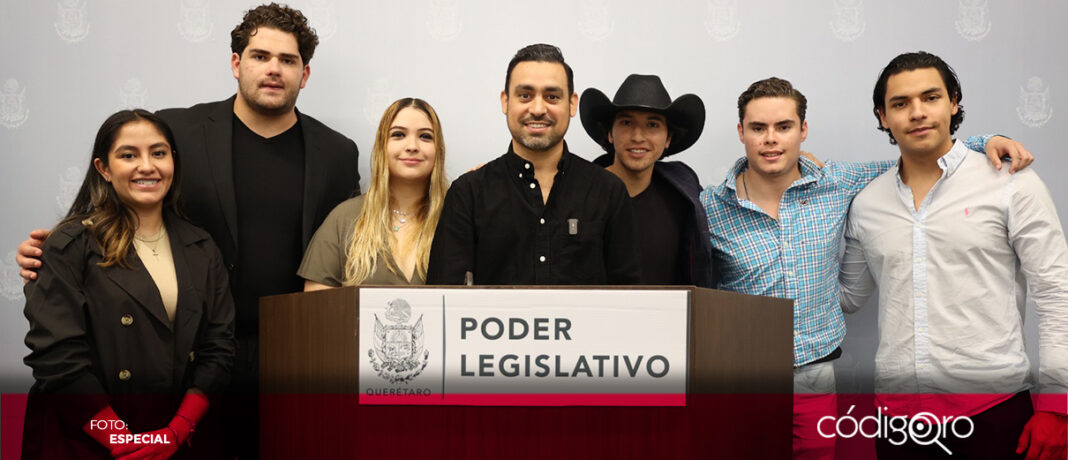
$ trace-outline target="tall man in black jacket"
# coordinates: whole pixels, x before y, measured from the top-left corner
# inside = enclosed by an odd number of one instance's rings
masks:
[[[238,85],[238,94],[226,100],[158,112],[173,130],[183,163],[181,198],[184,212],[193,222],[208,231],[222,252],[235,302],[237,347],[230,389],[243,404],[221,408],[237,418],[228,423],[237,433],[241,458],[256,458],[258,370],[258,298],[303,290],[303,280],[295,274],[305,248],[315,230],[338,203],[359,193],[358,154],[355,142],[294,108],[298,94],[308,81],[311,59],[319,40],[300,11],[272,3],[247,10],[242,22],[231,33],[231,68]],[[32,279],[39,262],[39,247],[49,232],[36,229],[19,247],[17,261],[25,278]]]

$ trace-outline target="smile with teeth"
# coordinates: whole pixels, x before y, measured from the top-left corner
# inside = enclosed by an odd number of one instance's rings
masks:
[[[773,159],[777,158],[781,156],[783,152],[779,151],[772,151],[768,152],[761,152],[760,155],[765,158],[768,159]]]
[[[132,181],[134,184],[149,186],[158,184],[160,181],[160,179],[140,179]]]

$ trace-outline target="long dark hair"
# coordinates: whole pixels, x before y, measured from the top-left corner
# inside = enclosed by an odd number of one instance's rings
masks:
[[[129,268],[126,258],[138,224],[138,215],[120,200],[112,185],[101,176],[94,166],[94,160],[98,159],[106,166],[109,161],[109,154],[121,129],[128,124],[136,122],[147,122],[153,125],[170,145],[174,166],[173,176],[170,188],[164,198],[163,208],[179,214],[178,207],[181,173],[181,163],[172,131],[163,120],[154,114],[143,109],[121,110],[108,117],[98,129],[86,175],[76,197],[65,217],[56,228],[70,222],[81,222],[100,245],[104,253],[103,261],[99,265],[103,267],[114,265]]]

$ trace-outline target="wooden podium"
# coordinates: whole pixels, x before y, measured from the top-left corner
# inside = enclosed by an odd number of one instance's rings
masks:
[[[792,301],[690,287],[689,352],[689,387],[686,407],[591,407],[379,406],[357,404],[359,287],[343,288],[262,298],[260,302],[260,454],[262,458],[612,458],[730,458],[789,459],[791,454],[793,314]],[[585,287],[579,289],[679,289],[679,287]],[[551,289],[544,287],[508,286],[499,288],[503,297],[516,288]]]

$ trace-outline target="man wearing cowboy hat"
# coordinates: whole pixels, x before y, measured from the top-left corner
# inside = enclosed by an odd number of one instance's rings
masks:
[[[673,101],[658,76],[632,74],[626,78],[611,101],[599,89],[589,88],[582,94],[579,110],[583,125],[590,137],[607,151],[593,162],[607,169],[623,181],[633,204],[637,235],[643,235],[638,246],[642,261],[643,284],[711,286],[713,276],[708,231],[704,212],[698,198],[701,187],[696,173],[684,163],[661,161],[666,157],[685,150],[697,141],[703,129],[705,112],[701,98],[692,94],[684,94]]]

